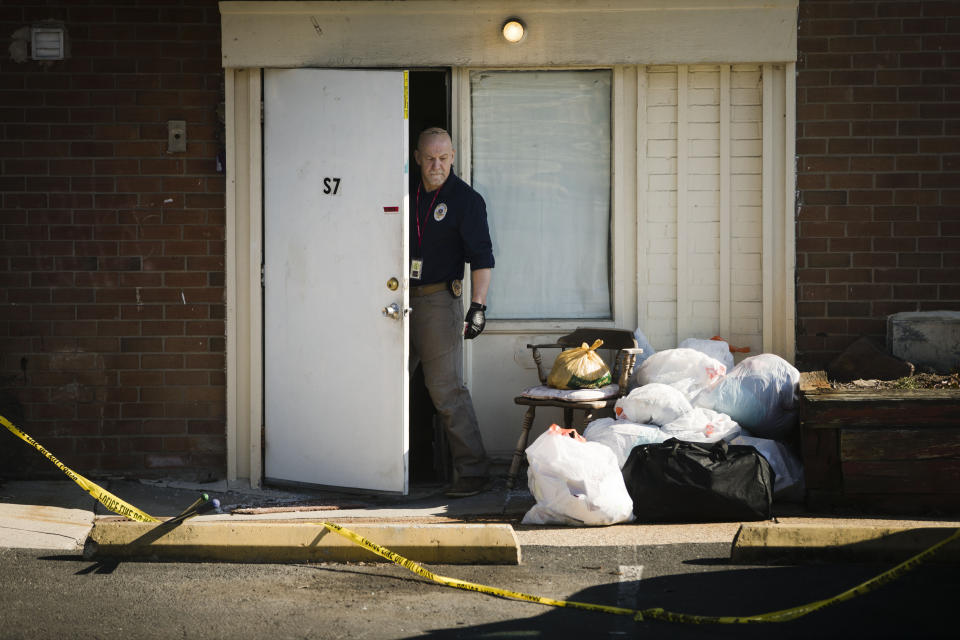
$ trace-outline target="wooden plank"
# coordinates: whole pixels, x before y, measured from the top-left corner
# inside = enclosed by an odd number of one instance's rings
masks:
[[[648,88],[648,76],[646,66],[640,65],[637,69],[636,150],[637,155],[636,164],[636,269],[637,304],[637,326],[649,328],[649,314],[648,293],[650,281],[648,263],[648,253],[649,233],[648,229],[649,211],[647,190],[649,182],[648,171],[648,117],[647,110]]]
[[[774,177],[776,172],[774,168],[775,161],[773,151],[774,143],[773,73],[771,64],[763,64],[762,69],[762,159],[761,232],[762,308],[762,348],[764,352],[774,352],[774,255]]]
[[[931,390],[924,392],[844,393],[821,393],[804,395],[801,401],[801,421],[806,428],[813,429],[851,427],[957,427],[960,414],[960,395],[954,390]]]
[[[729,64],[720,65],[720,106],[719,195],[720,234],[719,241],[719,331],[721,336],[731,336],[731,287],[732,275],[731,264],[732,250],[731,181],[731,69]]]
[[[803,429],[801,435],[801,453],[804,466],[806,489],[819,489],[831,491],[839,491],[842,487],[842,480],[839,455],[839,447],[837,431],[830,429],[811,430]]]
[[[783,166],[785,173],[783,194],[784,200],[782,240],[783,244],[783,270],[781,282],[783,296],[782,311],[783,317],[778,320],[779,326],[785,329],[782,355],[790,362],[794,361],[796,349],[796,293],[795,289],[796,265],[795,236],[796,204],[796,174],[796,63],[787,63],[784,72],[785,91],[784,104],[785,110],[784,161]]]
[[[799,386],[801,392],[808,392],[820,389],[830,389],[830,384],[825,371],[818,371],[801,372],[801,376]]]
[[[855,508],[862,510],[868,509],[875,512],[885,514],[910,514],[914,515],[938,512],[956,513],[960,508],[960,494],[932,493],[914,493],[892,494],[888,493],[878,494],[867,493],[863,494],[849,494],[844,496],[830,495],[816,495],[816,503],[820,508],[835,507]]]
[[[262,115],[262,69],[249,69],[248,120],[248,188],[249,222],[248,248],[243,253],[249,257],[248,273],[249,305],[246,313],[249,320],[249,342],[245,351],[249,356],[249,386],[248,391],[249,431],[248,450],[251,488],[261,487],[263,472],[262,455],[264,434],[263,387],[263,290],[262,286],[263,242],[263,199],[262,178],[263,172]]]
[[[689,156],[688,123],[690,115],[688,109],[688,65],[677,65],[677,98],[676,181],[676,279],[676,322],[675,327],[677,343],[689,334],[688,319],[692,316],[693,308],[691,286],[692,239],[690,233],[690,214],[688,210]]]
[[[238,478],[238,417],[241,412],[239,408],[238,355],[238,277],[239,261],[237,241],[237,220],[238,198],[236,137],[237,125],[237,76],[239,72],[233,69],[225,69],[225,138],[232,143],[226,145],[225,168],[226,183],[225,188],[225,285],[226,383],[226,426],[227,482],[235,482]]]
[[[882,493],[893,494],[916,493],[960,494],[960,460],[918,460],[914,461],[858,461],[841,463],[843,478],[844,493],[850,495],[861,493]]]
[[[840,432],[840,457],[842,461],[868,461],[919,460],[953,458],[960,464],[960,428],[948,429],[845,429]]]

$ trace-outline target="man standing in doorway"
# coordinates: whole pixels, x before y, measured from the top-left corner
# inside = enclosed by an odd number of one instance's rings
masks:
[[[414,155],[420,174],[411,176],[410,205],[410,295],[412,307],[410,333],[410,369],[422,364],[426,386],[446,432],[455,471],[455,481],[446,493],[447,497],[463,497],[478,494],[487,488],[489,480],[488,463],[470,393],[463,383],[462,340],[477,338],[485,326],[485,304],[494,262],[484,199],[451,171],[455,154],[449,134],[441,128],[428,128],[420,134]],[[461,296],[465,262],[471,264],[471,303],[464,318]]]

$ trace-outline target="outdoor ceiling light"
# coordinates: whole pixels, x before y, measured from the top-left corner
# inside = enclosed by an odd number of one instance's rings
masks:
[[[517,43],[523,40],[526,35],[525,27],[522,21],[519,18],[513,17],[506,20],[502,27],[502,33],[504,38],[511,43]]]

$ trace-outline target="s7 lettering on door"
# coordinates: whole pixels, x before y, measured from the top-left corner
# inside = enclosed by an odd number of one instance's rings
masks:
[[[326,177],[323,179],[324,187],[323,193],[329,195],[336,195],[338,192],[341,180],[339,177]]]

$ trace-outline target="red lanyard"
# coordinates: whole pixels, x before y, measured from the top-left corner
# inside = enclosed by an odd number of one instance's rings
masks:
[[[421,228],[420,211],[420,193],[422,184],[418,184],[415,217],[417,223],[418,243],[418,248],[422,248],[422,238],[424,234],[426,226],[426,221],[439,194],[440,188],[437,189],[426,214],[423,219],[423,228]]]

